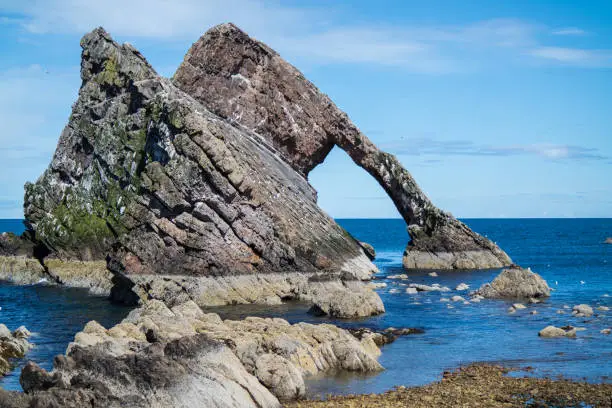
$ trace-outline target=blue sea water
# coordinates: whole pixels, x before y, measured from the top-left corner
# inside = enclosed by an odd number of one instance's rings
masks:
[[[512,302],[490,300],[469,304],[440,302],[440,298],[458,294],[468,298],[465,292],[405,294],[405,283],[436,283],[454,288],[460,283],[467,283],[472,290],[493,279],[499,271],[437,271],[438,277],[430,277],[427,271],[410,271],[408,281],[387,279],[388,275],[403,273],[400,260],[408,238],[403,220],[338,220],[354,236],[373,245],[377,252],[376,264],[380,270],[376,278],[389,286],[378,290],[388,312],[382,315],[357,321],[333,321],[342,326],[363,326],[380,329],[391,327],[417,327],[425,329],[425,334],[403,337],[384,348],[380,361],[386,370],[376,375],[364,376],[346,374],[307,381],[310,396],[320,396],[330,393],[368,393],[385,391],[397,385],[419,385],[439,379],[443,371],[473,362],[492,362],[514,367],[534,367],[533,375],[562,376],[591,381],[612,381],[612,337],[599,333],[603,328],[612,328],[612,312],[597,311],[592,318],[575,318],[564,307],[585,303],[593,306],[612,306],[612,245],[603,243],[606,237],[612,236],[612,219],[484,219],[464,220],[470,227],[498,243],[517,263],[542,275],[554,290],[550,299],[509,315],[506,310]],[[84,291],[41,286],[17,287],[0,283],[0,320],[13,329],[23,324],[38,333],[32,340],[36,345],[28,357],[49,369],[54,354],[63,353],[67,344],[89,319],[96,319],[108,327],[117,322],[127,313],[126,309],[108,304],[104,299],[89,296]],[[214,309],[225,317],[236,318],[248,315],[281,316],[292,322],[303,320],[314,322],[330,321],[308,315],[306,305],[293,303],[277,307],[230,307]],[[577,338],[543,339],[537,336],[538,331],[550,324],[558,326],[570,325],[586,328]],[[19,389],[16,372],[0,381],[0,387]],[[7,230],[9,224],[0,220],[0,231]],[[400,293],[390,293],[395,287]]]

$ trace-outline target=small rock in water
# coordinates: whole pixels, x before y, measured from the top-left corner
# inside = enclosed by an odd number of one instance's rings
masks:
[[[443,298],[445,297],[441,298],[440,297],[440,302],[450,302],[450,299],[448,298]]]
[[[597,307],[597,310],[600,311],[608,311],[611,309],[608,307],[604,306],[601,306]]]
[[[584,285],[586,282],[583,280],[581,280],[580,283],[582,285]]]
[[[399,289],[395,288],[391,289],[389,292],[390,294],[394,294],[399,293]]]
[[[564,337],[576,337],[576,330],[572,328],[572,329],[566,331],[562,328],[558,328],[551,325],[541,330],[538,334],[541,337],[547,338]]]
[[[508,313],[515,313],[516,311],[517,310],[513,307],[509,307],[507,310]]]
[[[428,275],[432,277],[436,277],[439,275],[435,272],[430,272]]]
[[[536,312],[538,311],[534,310],[530,312],[531,315],[535,315],[538,313]]]
[[[464,305],[467,305],[472,304],[470,302],[466,300],[466,301],[463,302]]]
[[[468,290],[470,286],[464,283],[460,283],[455,289],[457,291],[461,291]]]
[[[612,244],[612,237],[608,237],[604,242],[604,243],[608,244]]]
[[[584,304],[580,304],[573,307],[573,311],[572,314],[577,317],[589,317],[593,315],[593,309],[588,305]]]
[[[608,335],[612,333],[612,329],[608,328],[606,329],[604,329],[599,332],[602,334]]]
[[[387,283],[381,282],[373,282],[369,284],[370,287],[374,289],[387,287]]]
[[[430,286],[429,285],[419,284],[417,284],[413,283],[409,285],[410,287],[415,288],[419,291],[437,291],[446,292],[451,290],[447,287],[443,287],[438,284],[434,284]]]
[[[563,309],[570,309],[570,306],[566,305],[565,306],[564,304]]]
[[[539,299],[535,298],[529,298],[528,303],[531,304],[537,304],[542,302]]]
[[[386,277],[389,279],[400,279],[404,280],[408,279],[408,275],[406,274],[397,274],[395,275],[390,275]]]
[[[557,310],[556,313],[559,314],[565,314],[565,311],[561,310]]]
[[[487,298],[537,298],[550,296],[550,288],[544,279],[537,274],[532,272],[529,268],[525,269],[514,265],[502,271],[491,283],[485,284],[471,294],[478,294]]]
[[[409,294],[417,294],[418,292],[418,290],[417,289],[412,287],[408,287],[407,289],[406,287],[406,293]]]
[[[516,303],[512,305],[513,308],[517,310],[526,309],[526,306],[520,303]]]
[[[466,300],[463,297],[456,295],[451,298],[451,300],[454,302],[463,302]]]

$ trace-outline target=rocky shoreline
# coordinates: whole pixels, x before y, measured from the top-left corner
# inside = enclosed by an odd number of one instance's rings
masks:
[[[432,408],[445,407],[451,408],[460,407],[515,408],[534,407],[581,407],[585,406],[607,408],[612,403],[612,384],[608,383],[594,384],[583,382],[559,379],[507,376],[512,370],[500,366],[473,364],[451,372],[444,372],[441,381],[420,387],[398,387],[394,390],[381,394],[339,396],[332,396],[324,401],[299,401],[286,404],[286,408],[339,408],[398,407]]]
[[[375,372],[384,369],[377,361],[380,354],[376,339],[381,336],[373,333],[364,334],[358,339],[347,331],[328,324],[289,323],[282,319],[247,318],[239,321],[223,320],[216,314],[203,312],[192,300],[169,308],[162,301],[152,300],[132,311],[121,323],[107,330],[95,321],[89,322],[68,347],[65,355],[56,357],[53,372],[47,372],[31,362],[23,369],[20,381],[26,394],[0,392],[0,401],[14,401],[2,407],[41,406],[80,406],[86,401],[97,406],[122,406],[129,401],[129,407],[187,407],[198,401],[204,406],[235,407],[280,407],[278,400],[294,400],[305,394],[304,378],[315,374],[342,370],[362,372]]]

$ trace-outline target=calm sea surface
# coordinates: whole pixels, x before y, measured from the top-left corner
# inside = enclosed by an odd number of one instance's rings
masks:
[[[373,244],[377,252],[378,279],[389,285],[379,291],[387,310],[387,314],[359,321],[335,321],[341,326],[391,327],[421,327],[426,333],[401,338],[384,348],[380,361],[387,370],[374,376],[345,375],[310,380],[308,384],[310,396],[320,396],[329,393],[361,393],[382,392],[396,385],[419,385],[439,379],[443,371],[476,361],[493,362],[516,367],[535,367],[534,375],[559,375],[592,381],[612,381],[612,336],[601,335],[600,330],[612,327],[612,312],[596,312],[595,316],[587,319],[557,314],[565,306],[587,303],[594,308],[601,305],[612,308],[612,245],[603,244],[605,238],[612,235],[612,219],[526,219],[464,220],[470,227],[498,243],[517,263],[542,275],[555,290],[549,300],[514,314],[506,313],[511,302],[489,300],[467,305],[441,302],[440,298],[457,294],[467,297],[465,292],[406,294],[402,283],[437,283],[454,288],[462,281],[474,289],[491,280],[499,271],[438,272],[439,277],[431,277],[425,272],[410,272],[408,281],[390,280],[385,276],[400,273],[402,253],[408,238],[403,220],[338,220],[356,238]],[[57,288],[38,285],[22,287],[0,284],[0,321],[13,329],[23,324],[36,333],[32,340],[36,346],[27,357],[50,369],[53,356],[64,352],[67,344],[88,320],[95,319],[107,327],[121,320],[129,311],[125,308],[112,306],[103,299],[89,296],[82,290]],[[236,318],[248,315],[281,316],[293,322],[303,320],[314,322],[328,321],[306,314],[307,305],[289,304],[278,307],[236,307],[215,309],[225,317]],[[561,326],[569,324],[585,328],[576,339],[542,339],[537,336],[539,330],[550,324]],[[0,386],[10,389],[19,389],[17,370],[0,381]],[[0,231],[9,230],[21,232],[20,221],[0,221]],[[400,293],[389,293],[394,287]]]

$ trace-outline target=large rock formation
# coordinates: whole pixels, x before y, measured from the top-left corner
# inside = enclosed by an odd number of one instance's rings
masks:
[[[364,372],[382,370],[377,360],[380,352],[371,337],[358,340],[348,332],[331,325],[290,324],[281,319],[248,318],[242,321],[222,321],[217,314],[205,314],[192,300],[169,309],[163,302],[153,300],[134,310],[119,324],[107,330],[95,321],[89,322],[69,346],[65,356],[56,357],[53,372],[48,372],[29,362],[22,372],[21,383],[26,395],[0,391],[0,407],[80,407],[84,406],[123,407],[254,407],[263,408],[280,406],[277,399],[288,400],[304,396],[304,377],[329,371],[346,370]]]
[[[359,312],[347,308],[336,314],[343,317],[381,313],[384,309],[378,295],[355,282],[368,279],[375,268],[356,241],[317,206],[315,192],[304,177],[295,171],[258,135],[240,126],[233,125],[209,112],[204,106],[157,74],[140,53],[128,45],[119,45],[101,28],[82,38],[82,85],[68,124],[62,134],[51,164],[36,183],[26,185],[25,212],[30,233],[48,248],[52,257],[93,261],[108,258],[108,265],[118,284],[113,296],[124,299],[133,292],[144,298],[161,298],[173,303],[185,296],[202,305],[257,301],[278,303],[284,297],[326,302],[330,292],[343,292],[361,300]]]
[[[192,298],[200,305],[258,302],[278,303],[285,299],[303,299],[314,303],[316,312],[351,318],[384,312],[380,297],[360,283],[376,270],[359,243],[316,205],[316,193],[305,177],[337,144],[381,183],[407,221],[412,239],[403,262],[409,268],[465,268],[500,267],[510,260],[497,246],[431,204],[396,158],[377,149],[330,100],[273,51],[228,23],[211,29],[191,49],[172,81],[159,76],[139,52],[128,44],[119,45],[101,28],[82,38],[81,89],[50,166],[35,184],[26,184],[25,205],[27,232],[45,275],[55,282],[87,287],[96,293],[109,293],[111,284],[100,262],[106,260],[115,285],[110,295],[117,300],[161,299],[172,305]]]
[[[375,178],[391,198],[408,225],[411,240],[404,255],[405,268],[447,269],[497,268],[511,264],[510,258],[491,241],[475,233],[451,215],[436,208],[421,190],[410,174],[395,157],[378,149],[327,96],[323,94],[295,68],[264,44],[253,39],[232,24],[224,24],[211,29],[192,46],[173,78],[175,84],[220,116],[242,125],[265,138],[294,169],[305,176],[323,160],[335,145],[348,153],[352,160]]]

